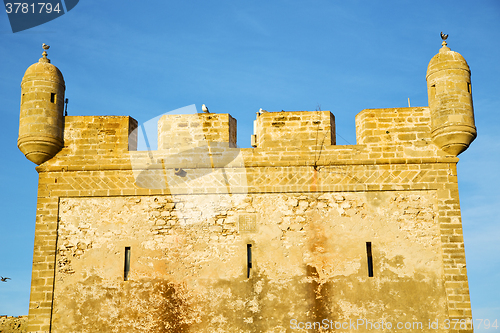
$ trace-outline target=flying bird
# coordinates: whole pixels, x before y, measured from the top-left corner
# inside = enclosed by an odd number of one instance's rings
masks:
[[[0,280],[3,282],[7,282],[7,280],[11,280],[9,279],[11,278],[5,277],[0,276]]]
[[[443,34],[443,32],[441,32],[441,36],[442,40],[446,40],[448,38],[448,34]]]
[[[202,111],[205,113],[210,113],[208,109],[205,104],[202,104]]]
[[[42,47],[44,50],[48,50],[50,47],[50,46],[45,44],[44,42],[42,45]]]

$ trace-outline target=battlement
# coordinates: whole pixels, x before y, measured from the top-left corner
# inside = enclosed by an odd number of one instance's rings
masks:
[[[419,157],[446,156],[432,142],[430,127],[430,110],[426,107],[365,109],[356,116],[356,129],[357,145],[337,146],[335,138],[335,126],[334,115],[329,111],[294,111],[266,112],[258,115],[254,122],[255,138],[255,148],[243,149],[246,156],[251,159],[266,151],[282,151],[286,154],[292,154],[290,148],[311,152],[321,150],[325,160],[329,157],[337,159],[339,154],[350,159],[371,158],[382,155],[372,153],[386,150],[400,154],[385,155],[402,158],[403,156]],[[228,150],[236,149],[237,120],[228,114],[200,114],[163,115],[158,122],[158,153],[162,151],[176,153],[180,151],[193,155],[189,160],[196,166],[208,158],[206,149],[188,150],[209,145],[220,150],[220,155],[226,150],[231,156],[235,153]],[[48,165],[52,164],[59,159],[72,156],[72,160],[95,156],[103,156],[137,151],[138,124],[136,120],[130,117],[102,116],[66,116],[65,120],[64,137],[64,147]],[[312,155],[302,152],[299,156],[295,155],[294,160],[309,160]],[[170,158],[166,165],[181,163],[180,156]],[[261,152],[256,155],[252,150]],[[274,163],[280,163],[278,158]],[[279,155],[286,159],[285,155]]]
[[[254,148],[238,148],[236,140],[236,120],[228,114],[195,114],[163,115],[158,122],[158,150],[137,151],[138,132],[143,130],[132,117],[88,117],[72,116],[66,117],[64,147],[55,157],[39,166],[36,170],[107,170],[126,169],[133,170],[136,183],[140,188],[153,189],[165,186],[166,169],[172,174],[174,182],[170,181],[168,186],[176,193],[183,193],[220,191],[211,187],[196,187],[182,182],[173,187],[176,177],[174,170],[189,170],[189,176],[195,178],[217,169],[240,168],[246,174],[245,167],[307,166],[317,168],[339,165],[419,163],[426,161],[448,162],[458,160],[440,149],[432,141],[430,129],[430,109],[425,107],[407,108],[365,109],[356,116],[357,145],[335,145],[335,135],[334,116],[328,111],[296,111],[268,112],[260,114],[254,123],[256,140]],[[372,188],[378,184],[363,183],[362,188]],[[295,184],[297,190],[303,187],[299,184]],[[265,190],[278,191],[270,187]]]
[[[309,148],[335,146],[335,124],[334,115],[329,111],[283,111],[279,112],[267,112],[257,115],[254,125],[256,140],[255,148],[262,149]],[[365,109],[356,116],[356,129],[357,145],[375,147],[399,145],[435,151],[432,141],[430,129],[430,110],[426,107]],[[99,155],[137,150],[137,120],[126,116],[66,116],[65,120],[64,135],[64,149],[57,155]],[[237,120],[228,114],[199,114],[163,115],[158,122],[158,150],[192,148],[206,145],[210,142],[217,142],[219,147],[225,147],[219,143],[227,143],[226,148],[236,148]]]

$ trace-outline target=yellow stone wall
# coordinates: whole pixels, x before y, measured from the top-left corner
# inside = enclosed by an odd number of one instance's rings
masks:
[[[367,109],[356,116],[357,145],[335,146],[333,116],[329,111],[264,113],[257,117],[257,148],[238,149],[231,143],[234,123],[229,115],[188,115],[160,123],[159,141],[171,125],[198,123],[215,121],[219,142],[199,141],[199,145],[175,147],[160,145],[157,151],[135,151],[137,122],[129,117],[65,117],[64,147],[55,157],[39,166],[39,184],[32,285],[28,332],[312,332],[290,328],[290,320],[309,322],[327,319],[340,322],[362,319],[369,321],[422,322],[424,332],[430,323],[439,320],[440,328],[432,332],[472,332],[470,306],[456,173],[458,158],[448,155],[432,143],[429,108]],[[124,281],[124,247],[131,247],[131,269],[128,281]],[[374,277],[368,277],[366,242],[372,243]],[[466,327],[445,328],[446,320],[468,320]],[[248,278],[247,245],[252,244],[252,267]],[[290,133],[303,133],[296,141]],[[371,331],[361,328],[342,331]]]

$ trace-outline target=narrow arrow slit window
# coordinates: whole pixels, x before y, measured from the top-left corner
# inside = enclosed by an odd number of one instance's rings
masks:
[[[371,242],[366,242],[367,261],[368,265],[368,275],[369,277],[373,277],[373,263],[372,250],[372,246]]]
[[[250,272],[252,267],[252,246],[251,244],[247,244],[247,278],[251,277],[250,276]]]
[[[127,281],[128,279],[129,274],[130,270],[130,266],[131,248],[129,247],[125,247],[125,253],[124,272],[124,281]]]

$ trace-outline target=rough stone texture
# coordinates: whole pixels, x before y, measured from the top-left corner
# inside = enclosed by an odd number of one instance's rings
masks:
[[[145,196],[61,199],[53,321],[54,332],[112,331],[117,324],[128,332],[149,329],[154,332],[170,331],[217,332],[279,331],[286,329],[291,317],[302,321],[327,319],[338,320],[360,318],[411,321],[413,317],[424,321],[447,318],[441,255],[439,229],[435,214],[437,202],[435,191],[394,191],[390,192],[348,192],[312,194],[211,195]],[[123,258],[126,245],[132,250],[132,266],[128,282],[123,280]],[[372,241],[375,261],[373,279],[367,275],[366,241]],[[241,217],[256,216],[257,226],[249,232],[241,232]],[[247,244],[252,244],[254,263],[248,279],[246,267]]]
[[[236,121],[228,114],[185,115],[162,117],[159,126],[159,150],[136,152],[137,122],[129,117],[65,117],[64,146],[54,157],[37,167],[39,181],[33,270],[28,332],[320,332],[333,330],[314,328],[292,329],[291,320],[313,323],[325,319],[340,323],[353,321],[421,323],[421,327],[402,328],[396,331],[472,332],[469,296],[456,173],[457,155],[436,144],[432,132],[433,107],[362,110],[356,117],[357,145],[335,146],[334,117],[329,111],[262,113],[256,120],[256,148],[236,149]],[[125,280],[125,248],[130,248],[130,270]],[[349,327],[336,331],[369,332],[367,327]],[[430,330],[429,323],[438,321],[440,327]],[[373,276],[369,276],[370,257],[373,264]],[[371,258],[366,244],[371,243]]]
[[[25,333],[26,331],[27,324],[28,320],[28,316],[10,317],[12,316],[3,316],[5,317],[0,317],[0,333]]]

